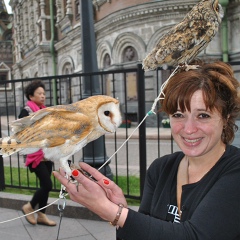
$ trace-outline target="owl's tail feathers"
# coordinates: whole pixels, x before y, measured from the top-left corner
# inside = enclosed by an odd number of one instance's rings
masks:
[[[22,143],[11,137],[0,138],[0,149],[1,147],[0,153],[3,157],[7,157],[13,154],[21,151],[21,154],[29,154],[35,152],[39,149],[45,146],[46,148],[46,142],[44,141],[42,141],[42,143],[38,141],[39,142]]]
[[[1,147],[0,154],[4,157],[6,157],[18,152],[23,148],[21,148],[18,146],[18,142],[14,139],[11,139],[11,137],[4,137],[6,138],[1,138],[0,141],[0,149]]]

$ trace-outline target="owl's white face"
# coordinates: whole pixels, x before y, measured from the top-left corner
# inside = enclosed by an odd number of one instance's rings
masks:
[[[219,22],[219,24],[224,16],[224,12],[223,9],[218,0],[212,0],[212,6],[213,10],[216,14]]]
[[[110,102],[102,105],[98,108],[98,121],[100,125],[106,132],[110,132],[111,133],[115,132],[121,123],[122,121],[122,119],[119,107],[119,103]]]

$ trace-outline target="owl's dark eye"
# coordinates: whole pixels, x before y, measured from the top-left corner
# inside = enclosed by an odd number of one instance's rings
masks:
[[[111,115],[110,114],[110,111],[104,111],[104,115],[107,116]]]

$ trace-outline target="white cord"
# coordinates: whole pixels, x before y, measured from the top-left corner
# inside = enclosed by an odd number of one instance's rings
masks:
[[[51,205],[52,205],[60,199],[58,199],[56,200],[42,208],[39,209],[35,211],[21,216],[8,220],[0,222],[0,224],[6,223],[12,221],[22,218],[31,214],[33,214],[41,210],[50,206]]]

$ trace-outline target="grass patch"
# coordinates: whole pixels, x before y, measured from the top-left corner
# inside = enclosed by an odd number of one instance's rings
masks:
[[[30,172],[27,168],[18,168],[5,166],[4,168],[5,184],[8,185],[12,185],[17,187],[15,188],[6,187],[4,191],[7,192],[11,193],[29,195],[33,195],[35,191],[35,190],[28,189],[24,189],[24,187],[30,187],[34,188],[39,185],[38,180],[35,175],[35,174]],[[136,196],[136,197],[140,196],[140,179],[137,177],[133,176],[129,176],[129,179],[125,176],[121,176],[115,177],[115,175],[113,180],[122,188],[124,194],[129,195]],[[61,186],[59,182],[52,176],[53,186],[54,189],[60,191]],[[141,202],[138,200],[127,198],[127,201],[129,205],[134,205],[138,206]],[[49,195],[49,196],[54,198],[58,198],[59,194],[59,192],[53,191],[51,191]]]
[[[11,167],[5,166],[4,168],[5,184],[7,185],[11,185],[19,187],[27,187],[34,188],[39,186],[39,182],[35,174],[36,173],[31,173],[28,168],[21,168]],[[61,186],[59,182],[52,176],[51,177],[54,185],[54,189],[60,189]]]
[[[138,197],[140,196],[140,178],[133,176],[129,176],[128,178],[125,176],[121,176],[115,177],[114,175],[114,182],[122,189],[124,194],[129,195],[135,196]],[[133,206],[139,206],[140,204],[140,200],[133,199],[131,198],[127,198],[128,205]]]
[[[118,184],[119,187],[121,187],[125,195],[126,194],[135,196],[139,196],[140,194],[140,179],[137,177],[133,176],[129,176],[128,180],[126,176],[117,176],[119,177],[114,177],[114,182]]]

